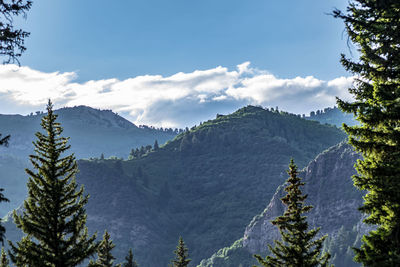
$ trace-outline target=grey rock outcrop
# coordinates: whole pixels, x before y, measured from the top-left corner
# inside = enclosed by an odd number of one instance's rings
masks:
[[[357,209],[362,205],[364,192],[357,190],[354,186],[351,178],[356,172],[353,165],[362,157],[354,151],[347,143],[342,143],[331,148],[317,156],[299,175],[306,184],[301,190],[308,195],[306,203],[315,207],[306,215],[310,229],[320,227],[319,236],[328,234],[328,237],[324,243],[324,249],[331,253],[331,263],[339,267],[360,266],[352,261],[353,253],[351,247],[360,245],[361,236],[372,230],[372,227],[363,223],[363,214]],[[200,267],[224,267],[239,266],[248,267],[257,264],[252,254],[258,254],[265,256],[269,254],[268,244],[273,244],[273,240],[280,240],[279,230],[270,221],[283,214],[285,208],[280,199],[286,194],[284,190],[285,185],[280,185],[265,210],[259,215],[255,216],[246,229],[243,237],[230,247],[223,248],[209,258],[202,261]]]

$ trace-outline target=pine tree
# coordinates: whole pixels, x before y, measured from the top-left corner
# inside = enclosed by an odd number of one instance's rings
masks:
[[[70,147],[67,143],[68,138],[61,137],[62,129],[60,125],[56,120],[57,116],[53,112],[50,100],[47,106],[48,114],[42,118],[41,125],[45,133],[36,133],[37,140],[34,144],[36,155],[31,155],[30,160],[35,170],[25,169],[29,176],[28,185],[28,197],[24,202],[24,210],[21,216],[14,212],[13,216],[15,224],[26,234],[21,240],[15,244],[9,242],[11,249],[10,255],[12,262],[19,266],[43,266],[64,267],[75,266],[81,263],[96,251],[95,235],[89,237],[86,225],[86,215],[84,207],[88,201],[88,196],[83,195],[83,186],[79,190],[75,178],[77,167],[74,155],[64,155]]]
[[[5,252],[4,247],[3,246],[1,250],[0,261],[0,267],[9,267],[9,261]]]
[[[182,238],[180,236],[177,248],[174,252],[176,256],[175,255],[175,259],[171,261],[172,263],[171,267],[187,267],[191,260],[192,259],[188,259],[188,250]]]
[[[303,195],[300,187],[305,184],[298,175],[297,167],[294,163],[292,158],[290,163],[288,172],[289,176],[285,190],[288,193],[281,200],[287,207],[283,215],[278,217],[271,223],[277,226],[282,237],[282,241],[275,240],[275,247],[269,246],[270,250],[274,256],[268,256],[264,259],[258,255],[254,255],[255,257],[262,266],[275,267],[302,267],[325,266],[329,266],[328,262],[331,255],[326,253],[322,255],[321,251],[323,243],[327,235],[315,240],[320,228],[309,230],[306,216],[302,216],[302,214],[310,211],[313,207],[303,205],[308,195]]]
[[[351,0],[346,12],[335,10],[332,15],[343,20],[350,40],[355,44],[360,55],[360,59],[356,63],[342,55],[341,61],[344,67],[358,78],[349,92],[354,96],[354,102],[348,102],[338,99],[338,106],[346,112],[354,114],[361,125],[350,127],[344,124],[344,129],[349,135],[349,141],[357,151],[362,153],[363,159],[357,162],[356,167],[359,174],[353,177],[354,184],[358,189],[367,191],[363,205],[360,210],[368,216],[363,222],[376,226],[376,230],[370,232],[363,237],[361,248],[355,249],[356,255],[355,260],[367,266],[398,266],[400,262],[400,139],[399,131],[400,123],[400,0]]]
[[[125,257],[125,261],[122,265],[122,267],[138,267],[138,265],[134,259],[132,249],[130,249],[127,256]]]
[[[90,267],[112,267],[115,265],[113,265],[115,258],[111,253],[112,249],[116,246],[113,243],[109,234],[106,230],[103,236],[103,240],[100,243],[97,252],[97,258],[96,262],[90,261],[89,266]]]

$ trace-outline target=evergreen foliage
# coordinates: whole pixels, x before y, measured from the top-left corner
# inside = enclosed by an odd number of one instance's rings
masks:
[[[112,249],[116,246],[113,243],[109,234],[106,230],[103,236],[103,240],[100,243],[97,252],[97,258],[96,262],[90,261],[89,266],[90,267],[106,267],[121,266],[119,265],[114,265],[114,263],[115,257],[111,254]]]
[[[400,132],[400,21],[400,1],[396,0],[375,1],[369,0],[352,0],[345,13],[335,9],[333,15],[344,21],[349,38],[356,46],[360,55],[360,59],[357,63],[342,55],[341,62],[346,69],[358,77],[353,87],[349,91],[353,94],[355,102],[348,102],[338,99],[339,107],[346,112],[354,114],[361,125],[350,127],[344,124],[344,129],[349,135],[349,142],[364,156],[355,166],[359,174],[353,177],[354,183],[358,189],[368,191],[364,199],[364,203],[360,210],[368,216],[364,222],[378,227],[363,237],[361,248],[355,249],[356,253],[355,260],[367,266],[398,266],[400,259]]]
[[[8,146],[8,142],[10,138],[10,135],[8,135],[2,138],[2,136],[1,138],[2,134],[0,134],[0,146]]]
[[[4,249],[4,248],[3,246],[1,250],[0,261],[0,267],[9,267],[9,261],[7,257],[7,255]]]
[[[137,267],[139,266],[134,259],[132,249],[130,249],[127,256],[125,257],[125,261],[122,265],[122,267]]]
[[[68,138],[60,137],[63,130],[56,120],[57,116],[53,112],[50,100],[47,106],[48,114],[42,118],[41,125],[45,133],[37,132],[36,136],[38,140],[34,143],[36,155],[31,155],[30,160],[35,170],[25,169],[29,176],[28,185],[28,197],[24,202],[24,210],[21,216],[14,211],[13,217],[16,225],[26,234],[16,245],[9,241],[11,248],[10,258],[18,266],[44,266],[65,267],[78,265],[95,252],[97,245],[95,241],[96,235],[89,237],[86,225],[86,215],[84,207],[88,201],[88,196],[83,195],[83,186],[79,190],[75,178],[77,171],[77,165],[73,155],[62,156],[71,147],[67,144]]]
[[[268,256],[264,259],[258,255],[254,255],[262,266],[274,267],[278,266],[287,267],[302,267],[325,266],[329,266],[328,262],[330,257],[327,253],[321,255],[321,251],[323,243],[327,236],[315,239],[320,229],[313,229],[308,231],[308,225],[306,216],[302,216],[303,213],[309,212],[313,207],[309,205],[303,205],[308,195],[303,195],[300,188],[304,183],[298,175],[297,167],[294,163],[292,158],[290,163],[288,172],[289,176],[285,190],[288,194],[280,200],[288,207],[283,215],[276,218],[272,223],[278,227],[283,241],[275,240],[275,247],[269,246],[270,251],[273,253],[273,256]]]
[[[5,227],[1,224],[1,218],[0,221],[0,241],[3,245],[4,243],[5,231],[6,231]],[[4,136],[6,137],[1,138],[2,134],[0,134],[0,146],[4,145],[5,147],[6,145],[7,147],[10,136],[11,135]],[[4,191],[4,188],[0,188],[0,203],[3,202],[9,202],[9,199],[6,198],[2,192]]]
[[[32,1],[16,0],[9,0],[5,1],[1,1],[0,4],[0,55],[8,57],[3,63],[12,63],[16,62],[19,63],[18,59],[26,49],[24,42],[25,38],[29,36],[29,33],[24,31],[21,29],[15,29],[13,25],[13,16],[20,16],[18,15],[26,16],[26,12],[30,9],[32,5]]]
[[[0,221],[0,241],[3,245],[4,243],[5,231],[6,231],[5,227],[1,224],[1,218]],[[3,202],[9,202],[9,200],[8,199],[4,197],[3,193],[1,193],[5,190],[2,188],[0,188],[0,203]]]
[[[186,247],[182,237],[180,237],[178,243],[177,249],[174,251],[175,255],[176,255],[174,260],[171,261],[172,263],[171,267],[186,267],[190,263],[191,259],[188,258],[188,248]]]

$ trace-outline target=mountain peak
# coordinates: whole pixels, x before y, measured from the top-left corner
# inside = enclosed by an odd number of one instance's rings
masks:
[[[138,128],[136,125],[115,113],[111,110],[103,110],[97,109],[82,105],[78,106],[66,107],[56,110],[56,113],[59,114],[60,118],[65,118],[78,120],[82,120],[90,124],[100,125],[105,126],[109,128],[113,127],[117,128],[130,129],[134,128],[134,129]]]

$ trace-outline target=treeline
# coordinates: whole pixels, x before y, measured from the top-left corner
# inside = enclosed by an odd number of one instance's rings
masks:
[[[155,140],[154,145],[141,146],[140,148],[132,149],[131,150],[131,151],[128,158],[130,160],[134,159],[139,158],[153,151],[155,151],[159,150],[158,140]]]
[[[186,130],[179,128],[168,128],[158,127],[143,125],[139,125],[138,127],[142,129],[153,130],[155,130],[170,134],[174,134],[177,135],[184,132]]]

